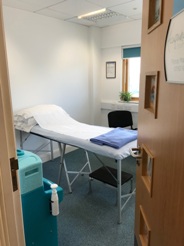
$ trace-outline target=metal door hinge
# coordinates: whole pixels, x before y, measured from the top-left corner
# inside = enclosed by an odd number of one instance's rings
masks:
[[[12,177],[12,181],[13,191],[19,190],[18,189],[17,174],[16,172],[18,169],[18,160],[14,158],[11,158],[10,161],[11,173]]]

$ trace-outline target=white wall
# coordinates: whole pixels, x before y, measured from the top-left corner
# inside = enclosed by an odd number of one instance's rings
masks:
[[[122,47],[125,46],[131,46],[140,45],[141,43],[141,22],[139,19],[138,21],[134,21],[121,24],[104,28],[102,30],[102,46],[101,44],[102,50],[102,74],[104,75],[102,80],[101,95],[101,100],[104,101],[118,101],[119,99],[119,92],[121,91],[122,77]],[[106,61],[116,61],[116,78],[114,79],[106,79],[105,74],[105,65]]]
[[[108,125],[107,118],[107,113],[112,110],[120,109],[118,104],[119,98],[119,94],[122,89],[122,47],[127,46],[135,46],[141,44],[141,21],[139,20],[108,27],[102,29],[102,46],[101,44],[102,50],[102,69],[101,92],[101,100],[102,104],[106,103],[109,105],[107,110],[102,109],[101,114],[101,125]],[[105,65],[107,61],[116,61],[116,79],[106,79],[105,74]],[[137,112],[132,111],[133,116],[134,120],[134,126],[137,127]]]
[[[131,45],[140,44],[141,42],[141,20],[137,20],[135,21],[127,22],[120,24],[103,28],[102,29],[102,47],[103,49],[113,47],[119,47],[127,45]]]
[[[122,75],[122,65],[121,52],[121,48],[120,46],[118,47],[112,47],[104,49],[102,49],[102,74],[104,75],[102,80],[101,83],[101,100],[104,101],[117,101],[121,87]],[[116,63],[116,78],[114,79],[106,79],[106,62],[109,61],[115,61]]]
[[[42,103],[54,103],[61,106],[75,118],[85,122],[89,122],[89,60],[89,37],[88,28],[81,26],[64,22],[59,20],[19,10],[4,7],[5,30],[7,45],[8,59],[13,108],[15,110],[31,106]]]
[[[141,23],[137,21],[104,28],[87,27],[32,13],[7,7],[3,7],[5,29],[10,81],[13,109],[15,111],[27,107],[39,104],[48,103],[56,104],[61,106],[74,118],[79,121],[98,125],[101,124],[101,100],[118,100],[122,76],[121,51],[121,46],[140,43]],[[105,63],[112,60],[116,62],[116,79],[106,79],[105,74]],[[42,140],[33,137],[30,142],[26,141],[27,147],[32,146],[37,147],[38,144],[42,144]],[[19,147],[19,139],[17,135],[17,147]]]
[[[101,34],[98,28],[89,28],[79,25],[32,13],[7,7],[3,8],[8,61],[10,82],[11,89],[13,110],[16,111],[23,108],[45,103],[50,104],[56,104],[61,106],[75,119],[82,122],[100,124],[99,118],[100,114],[100,90],[101,54],[100,50],[101,42]],[[47,141],[30,136],[25,143],[25,148],[34,149]],[[19,149],[19,135],[16,133],[17,145]],[[27,138],[24,134],[23,139]],[[53,148],[57,148],[56,144]]]
[[[89,48],[90,62],[89,72],[90,70],[89,82],[90,88],[89,86],[90,94],[89,98],[90,108],[90,120],[91,124],[95,124],[100,125],[101,122],[100,119],[101,110],[100,112],[101,98],[101,32],[100,28],[91,27],[89,30],[90,50]]]

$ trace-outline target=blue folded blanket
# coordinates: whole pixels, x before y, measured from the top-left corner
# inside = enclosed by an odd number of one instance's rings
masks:
[[[101,145],[105,145],[118,149],[130,142],[137,139],[137,132],[136,130],[132,130],[120,128],[116,128],[111,131],[107,133],[101,135],[94,138],[91,138],[90,141],[96,144]]]

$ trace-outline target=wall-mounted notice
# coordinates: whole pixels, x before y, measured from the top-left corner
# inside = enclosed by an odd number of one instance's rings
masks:
[[[184,23],[184,11],[182,11],[171,19],[169,24],[168,31],[165,44],[165,71],[166,81],[173,83],[180,83],[184,84],[184,25],[181,23]]]

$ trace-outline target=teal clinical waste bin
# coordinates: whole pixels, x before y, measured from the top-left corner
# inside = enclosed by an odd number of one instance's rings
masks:
[[[28,151],[21,150],[17,150],[18,161],[19,165],[19,172],[20,186],[24,227],[26,246],[58,246],[57,218],[57,216],[52,216],[51,201],[51,197],[52,193],[51,184],[54,184],[50,180],[43,178],[42,166],[42,162],[40,158],[36,155]],[[63,190],[59,185],[56,189],[58,197],[58,204],[63,200]]]

